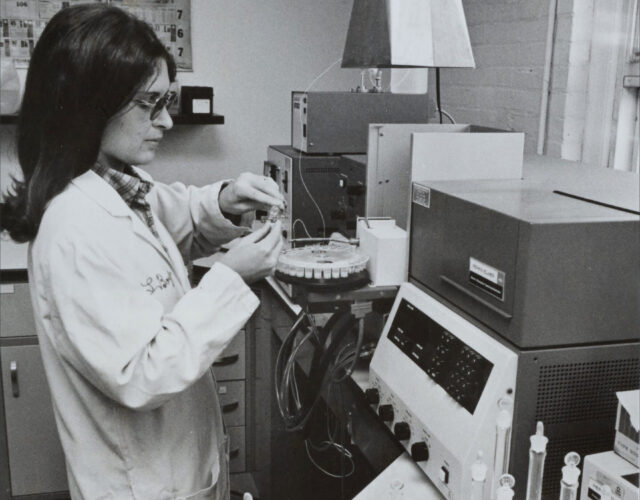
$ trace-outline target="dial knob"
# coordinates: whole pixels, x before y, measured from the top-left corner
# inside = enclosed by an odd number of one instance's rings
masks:
[[[429,460],[429,450],[427,444],[423,441],[414,443],[411,447],[411,455],[414,461],[418,462],[425,461]]]
[[[369,404],[373,405],[377,405],[379,402],[379,392],[378,390],[374,388],[370,388],[365,391],[365,396]]]
[[[405,422],[399,422],[394,425],[394,433],[397,439],[402,440],[409,440],[411,433],[409,424]]]
[[[394,412],[393,407],[391,404],[384,404],[379,407],[378,412],[381,419],[385,422],[389,422],[393,421],[394,416]]]

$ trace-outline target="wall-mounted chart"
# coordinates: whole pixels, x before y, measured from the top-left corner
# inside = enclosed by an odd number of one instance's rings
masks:
[[[27,68],[34,47],[49,19],[61,9],[79,3],[86,3],[91,0],[1,0],[0,5],[0,18],[2,26],[2,35],[0,39],[0,52],[2,58],[13,59],[17,68]],[[178,69],[184,71],[192,71],[191,30],[191,0],[92,0],[97,3],[102,3],[114,5],[130,12],[151,25],[159,38],[174,56]]]

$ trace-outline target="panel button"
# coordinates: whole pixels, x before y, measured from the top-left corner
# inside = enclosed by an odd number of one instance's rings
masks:
[[[427,445],[424,441],[420,441],[412,444],[411,449],[411,455],[414,461],[418,462],[427,461],[429,458],[429,449]]]
[[[384,404],[386,405],[381,405],[378,410],[379,415],[381,419],[385,422],[389,422],[393,421],[394,417],[394,411],[393,406],[389,404]]]
[[[365,391],[365,396],[369,404],[373,405],[377,405],[379,402],[379,391],[375,388],[370,388]]]
[[[405,422],[399,422],[394,425],[394,434],[398,440],[409,440],[411,433],[409,424]]]

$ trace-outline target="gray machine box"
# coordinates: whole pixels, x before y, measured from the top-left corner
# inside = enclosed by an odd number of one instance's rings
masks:
[[[315,237],[327,237],[335,231],[349,237],[355,237],[357,216],[364,215],[366,188],[366,160],[356,155],[349,158],[335,155],[307,155],[288,146],[269,146],[268,151],[268,159],[264,165],[264,174],[273,178],[279,186],[287,204],[283,220],[284,239],[301,238],[308,236]]]
[[[640,229],[638,206],[638,178],[632,174],[603,169],[593,169],[573,163],[537,157],[525,161],[524,180],[427,182],[413,184],[409,275],[411,280],[432,290],[492,329],[513,344],[522,349],[638,340],[640,336],[640,253],[638,249]]]
[[[395,94],[387,92],[376,93],[360,92],[311,92],[293,91],[292,96],[292,148],[311,154],[367,153],[368,128],[370,123],[427,123],[435,110],[429,94]]]

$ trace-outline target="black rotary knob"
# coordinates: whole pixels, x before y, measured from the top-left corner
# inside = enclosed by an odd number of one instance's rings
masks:
[[[384,404],[379,407],[378,412],[381,419],[385,422],[389,422],[393,421],[394,417],[394,413],[393,406],[390,404]]]
[[[379,393],[378,389],[374,388],[370,388],[365,391],[365,396],[369,404],[373,405],[377,405],[379,402]]]
[[[429,450],[427,444],[423,441],[414,443],[411,447],[411,455],[414,461],[418,462],[425,461],[429,460]]]
[[[407,440],[410,438],[411,432],[409,424],[405,422],[399,422],[394,425],[394,434],[398,440]]]

